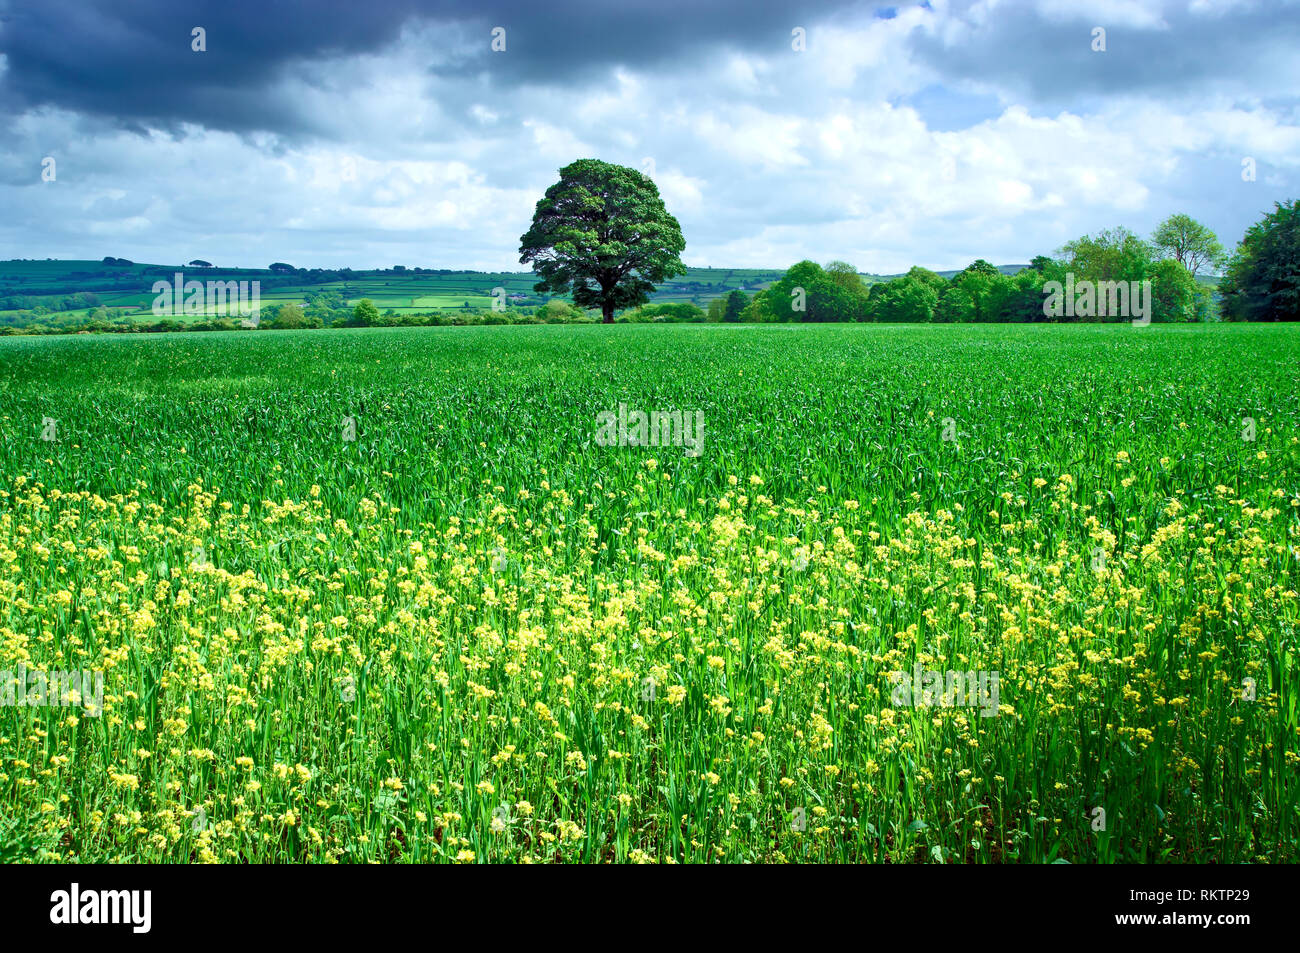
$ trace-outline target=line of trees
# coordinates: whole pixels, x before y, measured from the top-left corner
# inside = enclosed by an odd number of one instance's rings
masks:
[[[1227,256],[1213,231],[1183,213],[1164,220],[1147,241],[1121,227],[1066,243],[1057,259],[1040,256],[1025,270],[1006,276],[981,258],[950,279],[916,266],[902,277],[868,287],[853,266],[833,261],[825,268],[807,259],[796,264],[775,284],[746,301],[739,291],[711,303],[705,319],[720,321],[1036,322],[1046,320],[1130,320],[1173,322],[1206,320],[1214,316],[1213,294],[1195,279],[1201,269],[1221,268]],[[653,179],[630,168],[585,158],[566,166],[536,206],[531,229],[520,239],[520,260],[541,276],[535,290],[569,295],[580,307],[600,307],[605,321],[645,319],[650,294],[663,280],[686,271],[679,255],[685,246],[677,220],[667,211]],[[1294,203],[1286,203],[1249,230],[1232,259],[1224,293],[1226,318],[1264,320],[1296,319],[1300,286]],[[661,313],[650,320],[700,320],[694,311],[683,318]]]
[[[466,326],[521,324],[590,324],[599,322],[599,312],[584,311],[562,300],[553,300],[541,307],[497,311],[491,308],[413,313],[388,310],[382,312],[368,299],[363,299],[354,306],[323,311],[319,306],[304,308],[298,303],[264,306],[256,321],[239,316],[215,316],[185,321],[170,317],[157,317],[148,312],[132,312],[126,309],[99,309],[87,316],[49,316],[36,323],[22,320],[18,315],[0,315],[0,336],[19,335],[50,335],[84,333],[153,333],[251,330],[264,331],[328,328]],[[701,321],[705,312],[695,308]]]
[[[1184,214],[1169,216],[1147,241],[1121,226],[1064,244],[1057,257],[1037,256],[1028,267],[1008,275],[981,258],[948,279],[919,266],[894,279],[868,285],[853,266],[836,260],[823,267],[807,259],[792,266],[778,282],[750,297],[737,290],[712,301],[707,312],[676,320],[761,322],[1024,323],[1055,321],[1127,321],[1133,314],[1103,314],[1097,306],[1086,309],[1091,313],[1047,314],[1048,285],[1072,286],[1150,282],[1150,319],[1155,322],[1300,320],[1300,207],[1288,200],[1251,227],[1230,258],[1211,229]],[[1225,268],[1227,272],[1218,289],[1222,300],[1216,304],[1213,286],[1198,282],[1197,273]]]
[[[1151,320],[1163,322],[1204,321],[1214,315],[1212,290],[1196,281],[1195,271],[1222,265],[1226,255],[1212,231],[1183,214],[1164,221],[1149,242],[1121,227],[1067,242],[1056,258],[1037,256],[1028,267],[1009,275],[980,258],[949,279],[917,265],[900,277],[868,285],[850,264],[832,261],[824,268],[810,260],[796,264],[773,286],[756,294],[741,311],[737,320],[759,322],[800,321],[857,321],[903,323],[1031,322],[1128,320],[1130,316],[1113,314],[1049,315],[1044,307],[1050,283],[1150,282]]]
[[[1149,281],[1149,318],[1158,322],[1225,320],[1300,320],[1300,208],[1290,199],[1250,227],[1230,259],[1212,231],[1184,214],[1170,216],[1147,241],[1121,227],[1066,243],[1055,258],[1040,256],[1015,274],[1004,274],[983,258],[947,279],[918,265],[895,279],[869,284],[846,262],[798,262],[771,286],[750,296],[737,289],[711,300],[706,311],[692,303],[648,303],[644,274],[623,298],[640,304],[623,310],[617,320],[635,322],[877,322],[906,323],[1015,322],[1128,320],[1133,314],[1105,314],[1092,307],[1053,314],[1046,307],[1049,286],[1113,283],[1135,286]],[[535,308],[403,314],[379,311],[369,298],[349,307],[345,290],[306,291],[303,302],[264,307],[258,326],[265,329],[539,323],[591,323],[597,304],[605,321],[611,318],[610,302],[590,283],[578,306],[556,299]],[[0,317],[0,334],[93,331],[226,330],[243,324],[229,317],[186,323],[104,308],[95,294],[82,292],[56,300],[43,299],[38,312],[23,310]],[[1197,282],[1197,271],[1224,267],[1217,308],[1212,287]],[[86,318],[50,314],[54,309],[95,308]],[[674,263],[653,261],[646,271],[675,271]],[[30,304],[22,295],[0,300],[0,304]],[[648,202],[651,212],[663,217],[662,203]],[[547,267],[572,269],[570,258]],[[634,181],[622,175],[618,184],[625,189]],[[580,280],[570,275],[568,287],[577,290]],[[672,249],[680,244],[679,232],[673,232]],[[576,246],[560,244],[577,258]],[[597,181],[610,169],[596,168]]]
[[[11,310],[27,310],[38,316],[49,313],[94,308],[100,305],[100,298],[94,292],[74,292],[60,296],[47,295],[43,296],[22,295],[22,294],[0,297],[0,311]]]
[[[667,322],[750,322],[1027,323],[1057,321],[1127,321],[1134,315],[1096,313],[1102,309],[1089,306],[1089,313],[1047,314],[1048,287],[1054,282],[1064,286],[1150,282],[1150,319],[1155,322],[1300,320],[1300,207],[1288,200],[1251,228],[1230,258],[1212,230],[1183,213],[1168,217],[1147,241],[1121,226],[1066,243],[1055,257],[1039,256],[1015,274],[1006,274],[981,258],[948,279],[919,266],[892,280],[868,284],[852,265],[837,260],[822,266],[807,259],[792,266],[778,282],[751,297],[736,289],[711,301],[706,312],[692,305],[649,305],[624,313],[619,320]],[[1222,300],[1216,303],[1214,287],[1196,280],[1199,272],[1224,269],[1228,270],[1218,289]]]

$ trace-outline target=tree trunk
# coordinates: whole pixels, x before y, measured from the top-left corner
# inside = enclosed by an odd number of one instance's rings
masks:
[[[604,301],[602,303],[603,323],[614,323],[614,308],[612,302]]]

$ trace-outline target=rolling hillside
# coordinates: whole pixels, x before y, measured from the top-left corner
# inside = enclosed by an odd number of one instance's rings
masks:
[[[92,309],[59,307],[68,295],[88,293],[95,295],[98,306],[148,312],[155,297],[151,289],[156,280],[172,281],[179,270],[187,280],[218,281],[260,281],[263,306],[303,301],[309,292],[337,292],[350,304],[369,297],[381,311],[392,310],[400,314],[468,308],[477,309],[492,307],[492,288],[504,287],[512,305],[533,306],[545,303],[551,296],[538,294],[532,289],[537,279],[531,272],[496,273],[419,269],[354,271],[310,270],[277,273],[270,270],[127,263],[114,264],[85,260],[12,260],[0,262],[0,317],[42,305],[69,315],[85,313]],[[737,289],[753,292],[781,278],[782,269],[690,268],[686,274],[662,284],[652,298],[655,303],[691,302],[704,307],[710,300]]]

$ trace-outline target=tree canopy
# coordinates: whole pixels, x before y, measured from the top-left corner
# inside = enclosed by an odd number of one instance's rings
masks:
[[[1300,320],[1300,208],[1293,199],[1275,204],[1275,209],[1249,228],[1228,266],[1226,276],[1220,287],[1225,317],[1231,320]]]
[[[856,292],[847,281],[846,269],[852,272],[852,277],[861,285],[855,270],[842,263],[831,263],[836,271],[828,272],[815,262],[804,260],[792,266],[781,279],[772,286],[762,298],[767,320],[820,322],[859,321],[864,320],[867,300],[865,289]]]
[[[1087,235],[1066,244],[1062,249],[1068,268],[1077,276],[1096,281],[1141,281],[1156,256],[1153,246],[1122,226],[1103,231],[1094,236]]]
[[[520,263],[531,264],[541,279],[535,286],[535,291],[570,295],[579,307],[600,307],[605,323],[613,322],[615,310],[642,305],[659,282],[686,272],[679,256],[686,246],[678,222],[667,210],[652,179],[635,169],[585,158],[560,169],[560,178],[537,204],[531,228],[521,238]]]
[[[749,302],[749,297],[743,291],[733,290],[726,296],[721,318],[724,322],[740,322],[741,315]]]
[[[362,298],[353,309],[352,323],[359,326],[369,326],[377,324],[380,316],[376,305],[369,298]]]
[[[1153,235],[1152,244],[1158,254],[1176,261],[1194,276],[1203,268],[1221,268],[1227,257],[1217,237],[1210,228],[1182,213],[1172,215],[1157,227]]]

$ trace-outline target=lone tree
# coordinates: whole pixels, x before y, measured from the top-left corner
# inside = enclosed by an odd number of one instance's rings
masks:
[[[1159,254],[1177,261],[1194,276],[1203,268],[1221,268],[1227,259],[1225,251],[1212,230],[1185,214],[1173,214],[1157,228],[1153,235],[1152,243]]]
[[[585,158],[560,169],[560,180],[549,188],[537,204],[531,229],[521,237],[520,263],[530,263],[541,279],[534,287],[539,293],[570,294],[579,307],[601,307],[604,323],[613,323],[615,309],[643,305],[657,284],[686,271],[679,257],[685,246],[678,221],[667,211],[653,181],[638,170]]]
[[[370,299],[362,298],[353,309],[351,323],[355,326],[373,326],[379,321],[380,315],[378,309]]]

